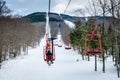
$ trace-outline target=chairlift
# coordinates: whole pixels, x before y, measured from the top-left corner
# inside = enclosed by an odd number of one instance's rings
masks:
[[[60,39],[58,42],[58,47],[62,47],[62,41]]]
[[[91,34],[87,34],[85,38],[84,49],[85,54],[90,55],[91,54],[92,55],[96,55],[102,53],[102,49],[101,40],[101,36],[102,35],[98,34],[95,33],[97,28],[96,21],[94,21],[94,25],[95,25],[94,29]]]
[[[44,60],[45,61],[54,61],[55,59],[55,48],[53,49],[54,51],[52,54],[51,46],[48,42],[48,45],[44,46],[43,50]],[[49,49],[51,52],[51,54],[48,54]]]
[[[54,39],[57,39],[55,38],[49,38],[45,37],[47,38],[46,44],[47,45],[43,47],[43,53],[44,61],[46,61],[50,66],[51,62],[52,64],[55,59],[55,48],[53,42]]]
[[[65,46],[66,51],[67,50],[70,50],[72,46],[71,45],[71,41],[70,40],[66,40],[66,41],[68,44],[68,46]]]

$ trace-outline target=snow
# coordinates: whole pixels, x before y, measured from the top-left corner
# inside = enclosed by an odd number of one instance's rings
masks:
[[[12,59],[8,61],[5,61],[2,65],[2,69],[0,69],[0,80],[120,80],[117,76],[116,70],[111,59],[107,59],[106,62],[106,73],[103,73],[102,70],[102,62],[98,61],[98,71],[94,71],[94,57],[91,57],[91,61],[84,60],[84,62],[81,57],[81,56],[77,54],[77,51],[69,50],[65,50],[64,47],[57,47],[56,45],[56,59],[52,65],[50,67],[45,61],[44,63],[43,56],[43,45],[45,45],[45,39],[42,39],[40,46],[34,49],[30,49],[28,55],[22,55],[16,58],[17,59]],[[78,62],[75,60],[79,59],[79,61]]]
[[[74,29],[75,28],[75,24],[73,22],[66,20],[63,21],[71,28]]]

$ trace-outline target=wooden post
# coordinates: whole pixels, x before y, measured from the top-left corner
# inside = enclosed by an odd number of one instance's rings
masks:
[[[90,55],[88,53],[88,61],[90,61]]]
[[[105,55],[104,50],[102,55],[103,59],[103,73],[105,73]]]
[[[120,77],[120,73],[119,75],[120,69],[118,65],[116,65],[117,67],[117,73],[119,79]]]
[[[97,71],[97,56],[95,54],[95,71]]]

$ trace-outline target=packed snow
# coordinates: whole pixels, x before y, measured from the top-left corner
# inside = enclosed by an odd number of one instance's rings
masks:
[[[22,55],[16,58],[17,59],[12,59],[8,61],[3,62],[2,67],[0,70],[0,80],[120,80],[119,78],[117,78],[116,70],[113,64],[112,60],[108,59],[106,61],[106,73],[103,73],[102,70],[102,62],[98,61],[98,71],[95,72],[94,69],[94,58],[91,58],[91,61],[84,60],[84,62],[81,57],[81,56],[77,54],[77,51],[72,50],[74,49],[69,50],[65,50],[64,47],[57,47],[56,45],[56,59],[52,65],[50,66],[44,61],[43,56],[43,45],[45,45],[45,39],[42,39],[40,46],[36,47],[38,48],[31,49],[29,50],[29,54],[27,55]],[[79,61],[76,60],[80,59],[79,60]]]

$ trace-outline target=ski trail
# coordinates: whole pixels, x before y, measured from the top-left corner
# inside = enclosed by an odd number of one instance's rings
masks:
[[[98,64],[99,68],[97,72],[94,71],[94,58],[92,59],[91,57],[91,61],[83,61],[81,60],[81,56],[77,54],[78,53],[72,50],[65,50],[64,47],[57,47],[56,45],[56,59],[52,65],[50,67],[45,61],[44,63],[43,54],[43,46],[45,43],[45,39],[42,39],[41,42],[40,46],[34,49],[30,49],[29,52],[29,54],[25,56],[19,57],[15,59],[8,61],[3,64],[2,69],[0,69],[0,80],[89,80],[87,79],[94,80],[119,80],[116,75],[115,68],[113,68],[111,61],[108,61],[111,63],[105,63],[110,66],[107,66],[107,71],[104,75],[102,72],[101,66],[102,68],[102,66]],[[79,59],[79,62],[75,61],[78,59]]]

